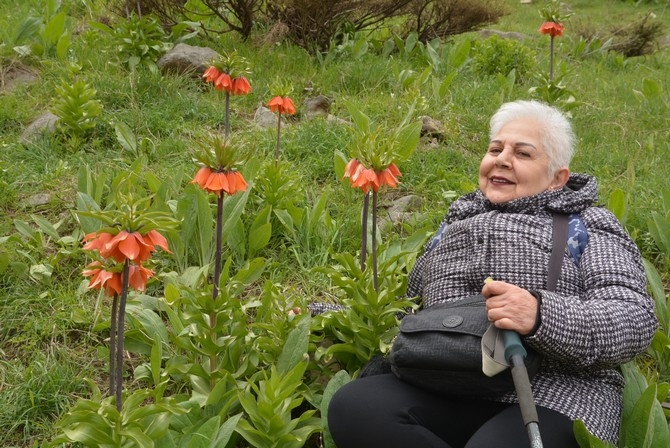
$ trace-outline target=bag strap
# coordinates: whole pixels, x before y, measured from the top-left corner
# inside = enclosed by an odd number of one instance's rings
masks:
[[[567,242],[568,232],[568,215],[565,214],[553,213],[552,240],[552,249],[548,267],[547,290],[554,291],[557,285],[561,270],[564,256],[564,249]]]

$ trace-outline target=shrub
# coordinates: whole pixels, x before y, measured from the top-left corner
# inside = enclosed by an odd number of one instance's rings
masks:
[[[658,39],[663,36],[664,30],[663,25],[653,14],[649,13],[643,17],[623,27],[613,30],[614,42],[611,48],[627,57],[639,56],[653,53],[658,46]]]
[[[528,47],[517,41],[508,39],[503,39],[495,35],[485,40],[476,42],[473,49],[473,68],[475,72],[481,75],[492,75],[501,74],[505,76],[514,69],[516,73],[517,80],[522,81],[524,77],[530,70],[534,62],[534,56],[532,51]]]
[[[411,3],[410,10],[412,16],[408,22],[408,32],[416,31],[421,42],[427,42],[435,38],[442,38],[468,32],[490,23],[494,23],[505,14],[502,3],[479,0],[416,0]]]
[[[287,37],[295,44],[311,51],[326,51],[339,34],[352,34],[358,31],[372,28],[389,18],[396,17],[404,14],[412,0],[337,0],[330,2],[324,2],[320,0],[280,0],[267,3],[268,20],[274,23],[281,22],[288,27]]]

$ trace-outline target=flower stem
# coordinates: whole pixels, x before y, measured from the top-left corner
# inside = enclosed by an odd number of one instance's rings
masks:
[[[367,246],[367,229],[369,209],[369,192],[366,192],[364,196],[364,201],[362,215],[362,234],[361,253],[360,258],[361,270],[365,271],[366,266]]]
[[[119,301],[117,321],[117,338],[115,374],[116,386],[115,385],[116,407],[120,413],[122,409],[122,390],[123,368],[124,336],[125,311],[129,284],[130,261],[127,258],[124,263],[122,281],[122,293]]]
[[[230,113],[230,94],[226,90],[225,95],[225,123],[224,130],[226,139],[229,136],[230,132],[229,111]]]
[[[223,192],[219,192],[217,199],[217,210],[216,233],[216,245],[215,260],[212,297],[214,300],[218,295],[218,291],[221,269],[222,247],[222,237],[223,215],[223,204],[224,196]]]
[[[109,395],[115,395],[116,381],[115,374],[116,376],[116,339],[117,325],[118,303],[118,295],[115,294],[113,298],[111,314],[110,332],[109,375]]]
[[[277,166],[280,152],[280,142],[281,122],[281,112],[278,113],[277,132],[277,136],[275,154],[275,166]]]
[[[550,36],[550,69],[549,80],[553,82],[554,74],[554,36]]]
[[[377,203],[378,195],[376,191],[373,191],[372,218],[372,247],[373,269],[373,281],[375,291],[378,291],[378,277],[377,254],[377,242],[376,238],[377,228]]]

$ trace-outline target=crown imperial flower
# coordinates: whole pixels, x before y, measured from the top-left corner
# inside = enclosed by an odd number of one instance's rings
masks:
[[[539,32],[546,35],[547,34],[553,37],[559,37],[563,35],[564,27],[563,23],[548,21],[543,23],[539,29]]]
[[[292,115],[296,113],[296,110],[293,102],[291,98],[287,96],[284,97],[280,96],[275,96],[266,104],[272,112],[289,115]]]

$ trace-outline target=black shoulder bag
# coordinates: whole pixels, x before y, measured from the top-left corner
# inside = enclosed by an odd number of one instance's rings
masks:
[[[510,368],[489,378],[482,371],[482,337],[490,325],[485,308],[485,298],[481,295],[475,295],[458,301],[435,305],[403,318],[400,325],[400,331],[393,344],[389,357],[392,372],[400,379],[423,389],[441,394],[486,397],[505,393],[515,390]],[[568,215],[554,214],[552,234],[553,242],[548,271],[547,290],[553,291],[560,276],[568,230]],[[542,356],[526,347],[527,354],[526,361],[529,379],[539,370]]]

